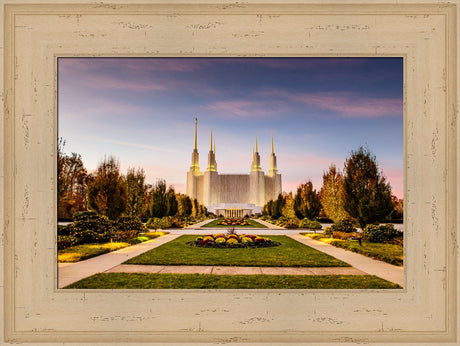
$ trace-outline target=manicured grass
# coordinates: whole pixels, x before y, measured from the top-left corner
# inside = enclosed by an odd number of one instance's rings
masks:
[[[214,220],[209,223],[202,226],[201,227],[223,228],[267,228],[266,226],[254,220],[250,219],[246,220],[249,222],[249,225],[243,226],[237,226],[223,225],[219,225],[217,224],[223,220],[221,219],[218,219]]]
[[[121,249],[132,245],[126,242],[113,242],[111,243],[105,243],[101,244],[97,243],[85,244],[78,245],[66,248],[58,251],[58,262],[62,263],[69,262],[76,262],[87,259],[103,254]]]
[[[367,275],[326,275],[322,276],[296,275],[223,275],[201,274],[158,274],[136,273],[101,273],[81,280],[64,288],[85,289],[388,289],[401,288],[400,286],[375,276]]]
[[[132,243],[126,242],[93,243],[83,244],[70,247],[60,250],[58,250],[58,263],[69,263],[76,262],[94,257],[100,255],[121,249],[132,245],[138,242],[134,240]],[[143,237],[149,238],[144,240],[154,239],[165,234],[167,234],[170,232],[148,232],[143,235]]]
[[[316,234],[304,234],[307,236],[319,240],[337,247],[343,248],[351,251],[395,265],[399,266],[403,266],[403,246],[394,244],[374,243],[363,241],[360,247],[358,240],[342,240],[330,238],[327,236]]]
[[[193,247],[186,245],[186,242],[193,241],[198,235],[183,235],[176,239],[131,259],[124,263],[129,264],[162,265],[205,265],[228,266],[263,266],[296,267],[345,267],[350,265],[333,257],[311,248],[292,239],[286,236],[264,236],[281,243],[281,246],[260,248],[207,248]]]

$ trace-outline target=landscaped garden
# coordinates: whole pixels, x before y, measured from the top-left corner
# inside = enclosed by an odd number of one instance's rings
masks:
[[[187,243],[196,241],[197,235],[183,235],[176,239],[144,253],[125,262],[125,264],[164,265],[202,265],[225,266],[253,266],[276,267],[345,267],[350,265],[333,257],[298,242],[286,236],[276,236],[272,235],[263,237],[268,238],[272,241],[280,243],[280,246],[255,248],[225,248],[203,247],[193,247],[187,244]]]
[[[245,228],[267,228],[266,226],[256,221],[251,219],[232,218],[230,219],[216,219],[202,226],[202,227],[219,228],[227,228],[231,227],[240,228],[240,227]]]
[[[139,243],[153,239],[165,234],[164,232],[149,232],[142,224],[138,218],[127,217],[123,217],[116,221],[111,220],[94,212],[81,212],[75,214],[73,222],[65,226],[58,226],[58,262],[76,262],[130,246]]]
[[[392,289],[401,288],[400,286],[375,276],[367,275],[323,275],[319,276],[299,275],[224,275],[202,274],[159,274],[137,273],[101,273],[81,280],[64,288],[79,289]]]
[[[326,229],[323,234],[300,233],[308,237],[319,240],[334,246],[342,248],[395,265],[403,266],[403,236],[402,232],[397,231],[392,224],[382,225],[369,225],[365,227],[363,232],[357,232],[349,221],[344,220],[334,224]]]

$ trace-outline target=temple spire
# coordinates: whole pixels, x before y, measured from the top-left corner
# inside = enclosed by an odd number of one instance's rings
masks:
[[[255,152],[258,152],[258,146],[257,137],[257,133],[255,136]]]
[[[211,131],[210,144],[210,151],[213,151],[213,138],[212,133],[212,129],[211,127]]]
[[[277,173],[278,175],[277,165],[277,161],[276,156],[274,152],[273,137],[273,133],[272,131],[271,142],[271,150],[270,161],[269,176],[275,176]]]
[[[274,154],[274,150],[273,139],[273,133],[272,131],[271,138],[271,154]]]
[[[215,143],[215,138],[214,140],[214,151],[213,149],[215,155],[216,152]]]
[[[195,134],[194,145],[194,149],[197,150],[197,119],[195,116]]]

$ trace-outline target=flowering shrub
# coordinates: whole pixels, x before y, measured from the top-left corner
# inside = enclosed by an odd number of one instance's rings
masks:
[[[273,241],[270,239],[255,235],[250,235],[242,234],[244,235],[231,234],[227,235],[221,234],[211,234],[204,236],[199,236],[193,241],[186,244],[190,246],[201,247],[235,248],[260,247],[266,247],[277,246],[282,245],[278,242]]]
[[[245,226],[250,225],[249,221],[245,220],[247,219],[235,218],[226,218],[217,223],[218,225],[233,226]]]

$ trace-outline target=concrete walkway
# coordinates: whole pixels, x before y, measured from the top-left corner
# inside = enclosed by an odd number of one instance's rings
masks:
[[[162,245],[180,236],[179,235],[173,234],[168,234],[149,241],[128,247],[112,252],[74,263],[58,263],[58,288],[64,287],[72,283],[94,274],[104,272],[120,264],[127,260],[137,256],[145,252]]]
[[[333,246],[332,245],[298,234],[296,235],[288,235],[289,237],[322,252],[330,255],[349,264],[353,267],[366,273],[371,275],[375,275],[391,282],[396,283],[403,287],[404,287],[404,272],[403,267],[392,265],[388,263],[373,259],[357,253]]]
[[[377,276],[400,285],[404,287],[404,273],[403,268],[380,261],[315,240],[293,232],[271,230],[271,232],[256,232],[260,234],[284,234],[295,240],[350,264],[353,267],[334,267],[320,268],[310,267],[306,268],[290,267],[234,267],[212,266],[161,266],[139,265],[122,265],[123,262],[177,238],[182,234],[199,234],[203,232],[212,233],[208,230],[172,230],[171,233],[149,241],[75,263],[58,263],[58,289],[84,278],[101,272],[137,272],[160,273],[207,273],[224,275],[245,274],[294,275],[360,275],[364,273]],[[251,233],[255,233],[255,229],[251,229]],[[256,229],[262,231],[268,229]]]
[[[355,268],[351,267],[265,267],[248,267],[226,266],[172,266],[150,265],[127,265],[121,264],[106,271],[106,273],[117,273],[121,272],[130,273],[153,273],[198,274],[233,275],[252,275],[256,274],[277,275],[366,275],[366,273]]]

